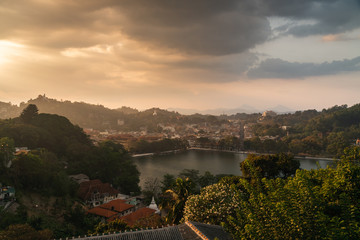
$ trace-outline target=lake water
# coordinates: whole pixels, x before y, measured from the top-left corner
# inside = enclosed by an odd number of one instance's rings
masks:
[[[180,153],[160,156],[151,156],[134,158],[134,161],[138,168],[141,174],[140,177],[140,186],[143,186],[146,179],[153,178],[161,179],[164,174],[172,174],[176,176],[184,169],[194,169],[199,170],[202,175],[206,171],[208,171],[215,175],[216,174],[226,174],[241,175],[240,167],[240,163],[246,158],[247,154],[224,152],[195,150],[191,150]],[[308,159],[300,159],[300,168],[310,170],[310,169],[325,168],[334,162],[326,160]]]

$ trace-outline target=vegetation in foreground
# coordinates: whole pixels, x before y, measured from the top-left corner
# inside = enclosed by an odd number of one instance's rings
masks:
[[[185,205],[183,220],[189,220],[222,225],[233,235],[234,239],[360,239],[360,184],[359,147],[347,149],[342,159],[335,168],[311,170],[297,170],[295,176],[284,178],[263,178],[254,167],[251,173],[251,180],[242,178],[225,178],[221,182],[202,189],[199,195],[190,196]]]

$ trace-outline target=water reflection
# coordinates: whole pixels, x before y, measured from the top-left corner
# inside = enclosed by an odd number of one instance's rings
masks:
[[[176,176],[184,169],[194,169],[199,170],[202,175],[206,170],[214,174],[226,174],[241,175],[240,167],[240,163],[248,156],[245,154],[222,152],[210,151],[191,150],[181,153],[162,156],[153,156],[137,158],[133,159],[141,174],[140,179],[140,184],[142,187],[147,178],[157,178],[161,179],[164,174],[172,174]],[[311,169],[326,168],[327,165],[332,165],[334,161],[311,159],[308,158],[304,159],[300,159],[300,168],[309,170]]]

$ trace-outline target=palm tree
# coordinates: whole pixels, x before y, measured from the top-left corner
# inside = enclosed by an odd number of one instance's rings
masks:
[[[176,182],[173,188],[171,189],[166,190],[165,193],[169,194],[171,198],[170,199],[167,203],[162,206],[163,207],[168,207],[169,209],[168,216],[167,214],[166,220],[168,223],[172,223],[175,224],[179,223],[183,216],[183,212],[185,204],[188,198],[192,193],[194,188],[194,185],[192,181],[188,178],[184,179],[180,178],[177,178]]]

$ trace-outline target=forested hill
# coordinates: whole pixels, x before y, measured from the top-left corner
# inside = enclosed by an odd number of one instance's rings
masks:
[[[80,126],[83,128],[91,128],[99,130],[111,129],[120,130],[122,129],[127,130],[138,130],[142,127],[155,128],[159,121],[164,122],[169,122],[180,116],[180,114],[155,108],[140,112],[138,110],[127,107],[123,107],[116,109],[110,109],[101,105],[97,105],[81,102],[59,101],[55,99],[51,99],[41,95],[39,95],[36,99],[32,99],[25,103],[21,103],[19,107],[18,106],[7,103],[0,102],[0,119],[13,118],[19,116],[23,109],[30,104],[35,104],[38,108],[40,113],[49,113],[64,116],[69,119],[72,123]],[[156,124],[146,119],[150,116],[153,116],[154,112],[157,116],[157,120]]]
[[[74,125],[65,117],[53,114],[37,113],[37,107],[31,104],[21,113],[20,117],[4,120],[0,120],[0,140],[8,142],[6,145],[20,147],[26,147],[32,150],[30,155],[23,156],[38,155],[42,162],[46,162],[50,161],[49,165],[53,165],[60,169],[66,169],[66,174],[75,174],[82,173],[86,174],[92,179],[99,179],[112,184],[126,193],[138,191],[139,173],[130,158],[127,152],[122,145],[109,142],[102,142],[96,147],[79,126]],[[32,107],[34,109],[27,114],[25,113]],[[7,177],[2,178],[0,172],[0,182]],[[0,154],[0,164],[2,160]],[[119,174],[122,176],[120,180]]]
[[[329,156],[341,156],[345,148],[351,145],[355,144],[356,140],[360,138],[360,103],[350,107],[345,106],[347,105],[337,106],[323,110],[319,112],[315,110],[309,110],[292,114],[279,115],[274,117],[267,118],[254,125],[253,129],[255,136],[262,137],[270,135],[279,135],[280,137],[276,142],[276,147],[270,145],[266,151],[273,151],[281,148],[281,151],[289,151],[295,154],[300,154]],[[255,151],[264,151],[264,144],[256,146],[255,138],[248,142]],[[281,126],[290,126],[286,131],[278,127]]]
[[[25,146],[31,149],[40,148],[45,148],[54,153],[60,156],[69,156],[73,155],[68,151],[74,151],[70,148],[88,149],[93,146],[90,140],[80,127],[73,125],[67,118],[58,115],[41,113],[34,116],[32,119],[27,122],[22,121],[20,118],[15,118],[7,120],[2,120],[0,123],[0,136],[7,136],[15,141],[16,146]]]
[[[178,113],[156,108],[140,111],[128,107],[124,107],[116,109],[110,109],[100,105],[89,104],[82,102],[59,101],[40,95],[35,99],[31,99],[26,103],[22,103],[19,107],[10,103],[0,102],[0,119],[5,119],[17,117],[29,104],[35,104],[38,108],[40,113],[49,113],[64,116],[69,119],[72,123],[78,125],[83,128],[92,128],[98,130],[110,129],[128,131],[138,131],[145,128],[149,132],[157,132],[159,124],[183,126],[186,124],[194,124],[205,123],[218,126],[231,120],[240,120],[246,123],[258,123],[254,128],[254,136],[277,135],[281,135],[279,128],[282,126],[290,126],[291,130],[286,132],[292,135],[294,134],[307,136],[318,134],[327,135],[332,132],[343,132],[346,139],[360,137],[356,131],[359,127],[360,113],[360,104],[349,107],[347,105],[337,106],[320,111],[312,110],[298,111],[294,113],[283,114],[265,118],[260,121],[261,114],[250,114],[240,113],[229,116],[224,115],[216,116],[196,114],[190,115],[182,115]],[[286,134],[285,130],[282,134]]]
[[[64,116],[70,120],[74,124],[78,125],[83,128],[92,128],[98,130],[112,129],[116,130],[133,131],[137,131],[145,127],[149,132],[156,131],[158,123],[170,124],[197,123],[207,121],[209,116],[197,114],[185,116],[178,113],[156,108],[149,109],[141,112],[135,109],[127,107],[123,107],[116,109],[110,109],[101,105],[97,105],[81,102],[59,101],[55,99],[48,98],[40,94],[36,99],[32,99],[25,103],[21,103],[19,107],[18,106],[7,103],[0,102],[0,119],[5,119],[17,117],[29,104],[33,104],[37,106],[40,113],[49,113]],[[213,117],[210,121],[221,121]]]

